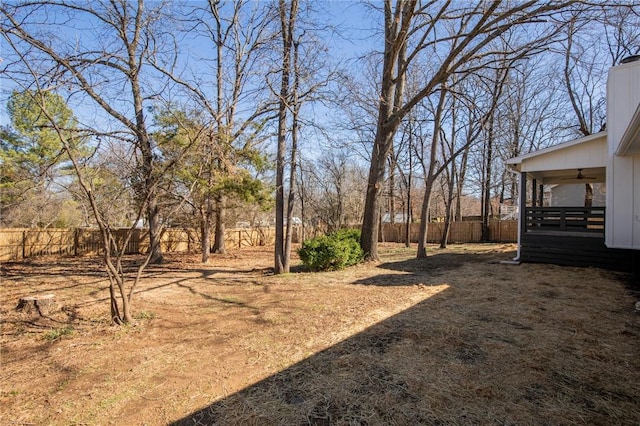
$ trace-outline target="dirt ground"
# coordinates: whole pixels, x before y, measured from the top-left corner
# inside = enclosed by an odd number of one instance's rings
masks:
[[[0,424],[104,425],[221,424],[277,425],[554,424],[640,424],[640,317],[633,309],[638,296],[625,287],[624,275],[601,270],[529,264],[508,266],[499,262],[514,257],[514,245],[454,245],[445,250],[431,248],[428,260],[414,260],[415,249],[386,243],[382,248],[383,261],[327,273],[309,273],[296,266],[291,274],[276,276],[271,273],[272,248],[251,248],[216,257],[207,265],[199,263],[196,256],[169,256],[167,263],[147,268],[134,300],[135,325],[120,327],[108,325],[108,285],[97,258],[35,259],[27,263],[2,264],[0,292],[2,330],[0,384]],[[15,312],[19,297],[54,293],[58,307],[46,317]]]

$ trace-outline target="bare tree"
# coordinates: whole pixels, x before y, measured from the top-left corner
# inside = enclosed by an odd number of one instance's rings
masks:
[[[453,204],[456,197],[456,193],[455,189],[460,187],[460,183],[456,183],[456,179],[460,178],[457,168],[458,163],[455,158],[456,152],[456,142],[459,138],[457,134],[462,133],[457,121],[459,117],[457,113],[458,105],[455,97],[452,97],[450,104],[448,108],[450,112],[450,123],[449,136],[446,132],[442,132],[441,143],[441,151],[444,157],[454,157],[449,166],[443,170],[445,174],[442,185],[442,189],[445,199],[445,209],[444,226],[440,243],[440,248],[446,248],[453,216]]]
[[[455,95],[464,98],[464,92],[452,93],[453,88],[443,85],[439,94],[437,107],[433,107],[433,122],[432,139],[428,148],[429,155],[425,155],[425,148],[424,144],[418,155],[424,172],[425,186],[421,218],[417,257],[422,258],[427,256],[426,248],[431,196],[436,180],[456,159],[461,153],[465,153],[471,146],[479,140],[479,136],[488,130],[496,108],[499,104],[506,79],[509,70],[520,57],[519,55],[512,58],[500,67],[495,67],[496,78],[487,79],[482,77],[479,69],[473,74],[467,74],[466,78],[474,78],[476,86],[483,87],[486,94],[484,102],[479,102],[481,98],[471,97],[464,100],[469,104],[467,108],[471,114],[467,122],[460,125],[467,127],[464,142],[453,150],[446,152],[440,149],[445,136],[443,121],[447,95]],[[455,80],[456,85],[459,89],[465,81]],[[485,144],[482,148],[492,150],[491,145]],[[454,126],[450,122],[448,126]]]
[[[588,25],[585,21],[572,20],[567,30],[566,48],[564,54],[563,79],[574,116],[578,123],[577,132],[583,136],[589,135],[605,129],[606,99],[603,93],[596,93],[598,86],[598,78],[602,78],[605,72],[605,67],[600,58],[585,54],[586,47],[582,47],[576,43],[579,33],[578,27]]]
[[[324,29],[311,20],[305,18],[314,16],[313,2],[301,3],[297,0],[279,0],[278,11],[280,19],[280,36],[282,44],[279,61],[279,90],[274,90],[269,78],[267,79],[274,93],[278,98],[278,115],[276,173],[276,216],[275,273],[288,273],[290,266],[290,253],[292,245],[292,220],[284,221],[291,218],[295,209],[296,181],[300,141],[304,126],[322,131],[321,127],[303,117],[303,105],[317,102],[327,102],[327,88],[335,78],[335,73],[323,44],[316,35]]]
[[[0,9],[3,18],[2,33],[14,45],[25,61],[35,61],[48,68],[45,77],[59,85],[81,93],[113,121],[122,127],[124,141],[132,144],[139,159],[136,179],[140,201],[144,200],[146,218],[149,226],[151,262],[162,262],[162,253],[160,243],[161,221],[154,149],[154,143],[150,137],[146,114],[146,105],[155,98],[163,82],[149,83],[147,70],[151,58],[166,54],[170,63],[171,52],[162,51],[163,44],[168,35],[162,27],[163,11],[168,5],[156,2],[151,9],[142,0],[132,3],[124,0],[105,3],[80,4],[61,0],[39,3],[4,4]],[[61,38],[55,32],[59,27],[74,28],[81,22],[90,21],[96,24],[78,31],[86,33],[89,27],[93,33],[84,37],[94,37],[92,43],[75,44],[73,40]]]
[[[365,171],[361,164],[354,160],[354,155],[346,149],[340,150],[332,150],[319,157],[301,161],[298,170],[298,189],[300,202],[304,207],[302,217],[304,226],[312,224],[314,234],[332,232],[342,228],[353,226],[361,221],[363,202],[361,197],[366,184]]]
[[[482,226],[481,241],[489,241],[489,225],[492,214],[492,196],[494,171],[493,166],[497,155],[496,138],[497,140],[500,128],[496,121],[496,112],[498,105],[501,101],[505,82],[506,82],[511,68],[511,64],[505,64],[505,66],[495,69],[495,74],[493,78],[493,83],[489,89],[491,106],[489,115],[487,117],[486,124],[483,134],[483,160],[482,171],[483,169],[481,192],[481,208]]]
[[[526,26],[530,27],[535,34],[509,48],[505,54],[510,57],[520,55],[525,51],[531,52],[549,40],[561,26],[554,19],[558,12],[567,8],[576,2],[570,0],[551,3],[526,2],[505,5],[498,1],[468,5],[450,2],[431,2],[419,3],[414,0],[399,0],[393,5],[391,0],[386,0],[383,7],[384,17],[384,51],[376,133],[371,158],[361,244],[368,258],[377,259],[378,222],[380,211],[380,196],[385,177],[386,163],[398,127],[408,112],[447,81],[452,74],[486,67],[496,62],[490,43],[505,33]],[[424,55],[430,55],[429,67],[424,67],[425,77],[418,91],[410,94],[405,93],[406,72],[412,64],[421,60]],[[454,30],[449,32],[439,31],[445,25]],[[549,25],[544,24],[542,20],[549,20]]]
[[[566,37],[557,53],[563,56],[562,78],[572,113],[568,118],[569,126],[580,135],[585,136],[604,130],[606,126],[606,97],[603,84],[610,66],[616,65],[626,56],[640,53],[640,16],[637,11],[637,5],[614,3],[601,8],[595,8],[588,13],[573,13],[566,29]]]
[[[94,219],[101,233],[102,249],[104,264],[110,282],[109,289],[110,311],[111,321],[115,324],[125,324],[133,322],[133,317],[131,308],[135,289],[140,279],[142,273],[152,258],[153,252],[149,251],[143,262],[139,265],[133,278],[126,272],[123,260],[128,244],[132,237],[135,226],[149,200],[144,200],[138,204],[138,210],[130,230],[122,237],[116,236],[115,229],[110,222],[110,214],[102,208],[100,185],[103,177],[96,178],[96,169],[92,167],[90,159],[82,156],[83,152],[76,149],[77,138],[82,138],[85,133],[79,129],[61,127],[64,123],[59,122],[46,101],[47,90],[40,89],[29,92],[33,98],[34,104],[48,121],[48,127],[55,131],[62,144],[64,155],[68,156],[82,192],[90,204]],[[164,171],[156,171],[161,175],[173,165],[167,165]],[[34,83],[38,85],[38,79],[34,77]]]
[[[519,156],[544,147],[570,136],[563,123],[565,104],[561,91],[562,83],[553,67],[548,66],[549,57],[539,57],[520,62],[510,71],[501,101],[496,113],[496,123],[499,127],[496,155],[499,160],[495,165],[496,171],[499,178],[498,186],[500,203],[506,203],[514,206],[517,200],[518,184],[517,176],[507,170],[504,164],[507,159]]]
[[[162,178],[179,158],[167,163],[159,163],[145,114],[152,101],[157,98],[163,82],[155,76],[152,84],[148,73],[151,56],[163,54],[162,48],[166,33],[162,32],[165,4],[155,4],[155,8],[147,8],[141,0],[134,4],[123,2],[80,4],[57,1],[0,6],[3,36],[13,50],[11,65],[5,70],[16,86],[35,89],[33,99],[59,137],[72,164],[82,193],[88,202],[102,236],[104,263],[110,282],[111,320],[118,324],[133,322],[131,307],[134,290],[143,270],[149,262],[161,260],[160,237],[162,230],[159,201]],[[104,140],[120,143],[130,172],[123,176],[137,203],[129,231],[123,239],[116,238],[110,216],[101,208],[99,180],[92,165],[91,151],[74,152],[74,136],[69,136],[71,129],[74,135],[92,136],[96,153]],[[65,128],[48,109],[44,94],[53,91],[67,93],[69,99],[78,99],[88,110],[92,104],[99,119],[92,125],[83,124],[81,118],[74,129]],[[133,277],[126,272],[123,262],[126,247],[142,214],[148,218],[150,237],[150,250]],[[51,26],[81,31],[86,39],[81,43],[58,37],[56,33],[47,30]],[[86,20],[93,22],[93,26],[78,28],[73,26]]]
[[[285,231],[284,226],[285,200],[284,193],[285,171],[287,159],[287,145],[286,141],[287,131],[287,112],[290,107],[290,79],[292,71],[291,57],[294,44],[296,22],[298,11],[298,0],[291,0],[289,4],[284,0],[279,0],[278,8],[280,19],[282,46],[282,57],[281,80],[279,96],[277,144],[276,173],[276,220],[275,243],[275,263],[274,270],[277,274],[289,272],[290,253],[286,251]]]

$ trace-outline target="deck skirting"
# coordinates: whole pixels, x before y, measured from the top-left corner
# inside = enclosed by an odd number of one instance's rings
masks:
[[[562,235],[558,233],[554,235],[527,232],[521,236],[520,260],[524,262],[532,262],[584,267],[594,267],[624,272],[632,272],[632,250],[612,249],[607,248],[601,236],[586,237],[571,235]]]

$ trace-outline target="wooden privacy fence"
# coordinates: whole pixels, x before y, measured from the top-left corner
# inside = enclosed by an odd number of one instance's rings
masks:
[[[8,228],[0,230],[0,261],[18,261],[23,259],[46,255],[95,255],[101,253],[102,244],[99,230],[86,228],[64,229],[37,229]],[[225,243],[228,248],[239,248],[247,246],[273,245],[275,240],[275,228],[246,228],[228,229],[225,233]],[[191,253],[200,251],[200,239],[198,233],[181,229],[166,229],[162,236],[162,250],[167,253]],[[465,221],[451,223],[448,243],[481,242],[482,223],[476,221]],[[517,242],[518,221],[492,221],[489,229],[491,242]],[[127,254],[145,253],[148,248],[148,229],[135,229],[126,249]],[[404,242],[406,233],[405,224],[384,224],[381,241],[392,242]],[[441,240],[444,223],[430,223],[428,229],[428,242],[437,243]],[[411,242],[417,242],[419,233],[419,224],[411,224]],[[115,230],[116,239],[123,240],[128,230]],[[294,227],[292,242],[299,242],[299,227]]]
[[[482,222],[478,221],[463,221],[459,222],[452,222],[447,242],[450,243],[474,243],[482,241]],[[517,242],[518,232],[518,221],[514,220],[506,221],[496,221],[489,222],[489,242],[506,243],[513,243]],[[381,240],[388,242],[406,242],[406,224],[384,224],[382,230]],[[444,223],[440,222],[433,222],[429,224],[427,232],[427,241],[430,243],[439,243],[442,237],[444,230]],[[410,228],[411,242],[417,243],[419,235],[419,224],[411,224]]]
[[[78,228],[72,229],[37,229],[7,228],[0,230],[0,261],[17,261],[28,258],[46,255],[95,255],[102,253],[102,243],[99,229]],[[228,229],[225,233],[225,243],[229,248],[234,247],[269,245],[273,245],[275,240],[275,228],[243,228],[241,229]],[[200,250],[200,241],[199,234],[192,231],[180,229],[166,229],[162,235],[161,243],[163,251],[169,253],[183,253],[196,252]],[[146,253],[148,247],[148,229],[135,229],[125,251],[128,254]],[[128,233],[127,229],[114,231],[116,239],[122,241]]]

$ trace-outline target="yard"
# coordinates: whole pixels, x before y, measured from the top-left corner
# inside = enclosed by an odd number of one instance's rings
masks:
[[[389,243],[382,246],[383,262],[327,273],[308,273],[297,268],[290,275],[272,275],[273,248],[248,248],[215,258],[209,266],[198,263],[197,256],[170,256],[165,264],[148,268],[134,301],[136,325],[117,327],[108,325],[108,284],[96,258],[35,259],[26,263],[7,263],[2,266],[1,300],[2,342],[0,381],[0,424],[110,424],[125,425],[196,424],[313,425],[518,424],[640,424],[640,317],[633,309],[638,297],[625,288],[624,276],[602,270],[528,264],[516,266],[498,263],[514,257],[514,245],[455,245],[445,250],[431,248],[428,260],[414,260],[415,249]],[[20,296],[54,293],[59,307],[47,317],[31,316],[14,311]]]

